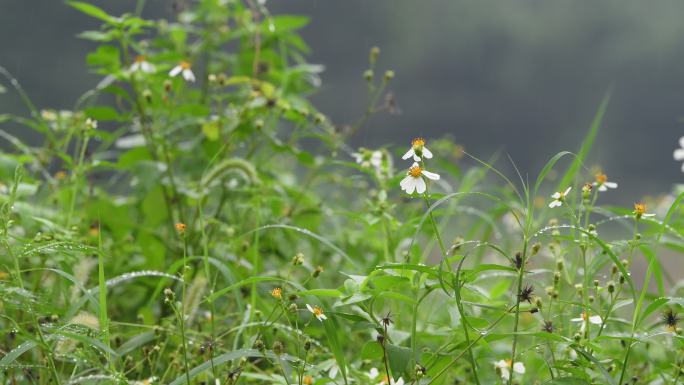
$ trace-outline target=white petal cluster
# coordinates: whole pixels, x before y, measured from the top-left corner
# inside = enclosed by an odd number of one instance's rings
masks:
[[[427,187],[425,179],[423,177],[433,180],[440,180],[440,175],[428,171],[423,169],[417,162],[414,162],[411,168],[408,170],[407,175],[400,183],[401,189],[405,191],[409,194],[413,194],[414,191],[420,194],[424,193],[426,191]]]
[[[310,304],[306,304],[307,309],[321,322],[327,319],[327,317],[323,312],[321,308],[317,306],[311,306]]]
[[[580,316],[579,318],[574,318],[570,320],[573,322],[581,322],[580,328],[580,332],[582,332],[582,333],[586,330],[586,326],[587,316],[590,324],[601,325],[603,322],[602,318],[598,315],[589,316],[586,312],[583,312]]]
[[[684,160],[684,136],[679,139],[679,142],[680,148],[675,149],[673,155],[674,160],[677,161],[683,162]],[[682,163],[682,172],[684,172],[684,163]]]
[[[552,199],[553,198],[552,202],[549,203],[548,207],[552,208],[561,206],[565,200],[569,192],[571,191],[572,187],[568,187],[564,192],[557,192],[551,195]]]
[[[182,74],[183,79],[189,82],[194,82],[196,79],[194,74],[191,68],[191,63],[185,61],[181,62],[169,72],[169,77],[174,77],[180,74]]]
[[[521,374],[525,374],[525,367],[523,363],[519,362],[514,363],[510,360],[501,360],[494,363],[495,368],[500,375],[504,380],[508,380],[510,377],[511,370],[516,373]]]

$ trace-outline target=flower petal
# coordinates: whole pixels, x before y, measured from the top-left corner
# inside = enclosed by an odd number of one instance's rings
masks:
[[[423,147],[422,152],[425,158],[430,159],[434,156],[433,155],[432,152],[425,147]]]
[[[414,179],[412,176],[408,175],[400,182],[400,186],[402,190],[407,190],[409,184]]]
[[[169,72],[169,76],[174,77],[178,75],[183,70],[181,66],[176,66]]]
[[[681,137],[680,137],[679,141],[680,147],[683,147],[684,149],[684,136],[683,136]]]
[[[191,82],[195,82],[195,76],[191,69],[186,69],[184,70],[183,71],[183,76],[186,81]]]
[[[416,154],[414,153],[413,157],[414,161],[417,161],[415,162],[421,161],[421,157],[420,157]]]
[[[410,148],[402,157],[403,160],[407,159],[414,155],[414,151],[413,148]]]
[[[684,160],[684,148],[679,148],[675,150],[674,151],[673,156],[675,161],[680,161]]]
[[[567,188],[563,194],[565,196],[567,196],[570,191],[571,191],[572,187],[571,186]]]
[[[525,368],[524,364],[520,362],[517,362],[513,364],[513,371],[517,372],[515,373],[524,374],[525,372]]]
[[[550,202],[548,206],[550,208],[552,208],[557,207],[562,205],[562,204],[559,200],[555,200],[551,202]]]
[[[602,319],[599,315],[595,315],[590,317],[589,318],[589,322],[593,324],[602,324]]]
[[[409,176],[408,179],[407,183],[405,185],[405,189],[406,193],[411,194],[415,191],[417,186],[418,180],[423,180],[420,178],[414,178]]]
[[[598,191],[605,192],[603,191],[607,191],[607,188],[605,184],[601,184],[598,188]]]
[[[312,313],[314,313],[314,309],[313,308],[310,304],[306,304],[307,309]]]
[[[416,192],[420,194],[423,194],[426,190],[427,188],[425,180],[422,178],[415,178],[416,182]]]
[[[423,175],[429,179],[434,180],[439,180],[441,175],[434,173],[424,170],[423,169],[422,174]]]
[[[605,182],[604,184],[607,188],[614,189],[618,187],[618,184],[615,182]]]
[[[561,193],[559,192],[557,192],[553,194],[552,193],[551,197],[557,200],[558,199],[561,197]]]

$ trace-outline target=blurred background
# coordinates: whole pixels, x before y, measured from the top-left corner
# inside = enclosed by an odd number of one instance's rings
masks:
[[[402,113],[398,115],[379,114],[355,138],[355,146],[374,147],[390,144],[403,149],[415,135],[433,138],[448,134],[471,153],[487,160],[496,150],[509,155],[532,180],[549,157],[561,150],[577,150],[603,97],[610,91],[612,95],[589,165],[600,165],[612,180],[619,182],[622,192],[612,194],[614,203],[630,204],[644,195],[667,192],[684,177],[671,155],[684,131],[684,22],[684,2],[677,0],[646,2],[635,0],[564,0],[556,1],[532,0],[505,1],[501,0],[356,0],[334,1],[312,0],[282,1],[266,2],[273,14],[303,14],[311,17],[311,24],[301,32],[311,48],[310,62],[324,64],[323,86],[313,98],[315,104],[338,123],[350,123],[362,114],[367,103],[366,85],[361,74],[367,69],[369,48],[380,46],[379,75],[387,68],[397,72],[391,87]],[[74,36],[82,30],[97,28],[98,23],[56,0],[0,0],[0,62],[17,78],[39,108],[69,109],[80,95],[98,83],[98,76],[86,73],[85,56],[95,46]],[[172,0],[147,0],[144,16],[155,18],[171,15]],[[134,10],[136,0],[91,1],[114,15]],[[22,113],[23,108],[15,93],[0,94],[0,112]]]

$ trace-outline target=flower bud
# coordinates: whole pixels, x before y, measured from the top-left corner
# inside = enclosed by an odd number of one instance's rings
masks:
[[[370,51],[369,60],[369,61],[371,65],[375,64],[380,53],[380,48],[378,47],[372,47]]]
[[[302,265],[304,262],[304,255],[301,253],[299,253],[295,255],[292,260],[292,264],[295,266]]]
[[[373,77],[373,71],[369,69],[370,70],[366,70],[363,75],[364,79],[369,82],[372,81]]]
[[[615,290],[615,282],[613,281],[609,281],[607,284],[607,289],[609,293],[613,293]]]
[[[312,274],[313,278],[317,278],[323,271],[323,270],[322,266],[317,266],[313,273]]]
[[[275,341],[273,344],[272,348],[273,352],[277,355],[280,355],[284,353],[284,346],[282,342],[280,341]]]
[[[538,242],[534,244],[533,245],[531,251],[531,255],[535,255],[541,250],[542,246],[542,244]]]

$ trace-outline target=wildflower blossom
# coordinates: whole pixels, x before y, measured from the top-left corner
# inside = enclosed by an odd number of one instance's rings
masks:
[[[130,67],[130,72],[136,72],[151,73],[155,72],[155,66],[149,62],[148,62],[146,57],[142,55],[136,57],[133,63]]]
[[[175,67],[169,72],[169,76],[174,77],[181,74],[186,81],[191,82],[195,82],[195,76],[191,68],[192,67],[191,63],[186,61],[182,61]]]
[[[279,300],[282,299],[282,289],[279,287],[275,287],[271,292],[272,297],[273,297]]]
[[[369,371],[368,375],[370,379],[374,379],[378,377],[380,374],[379,370],[377,368],[373,367],[369,370]]]
[[[438,180],[441,178],[438,174],[426,171],[415,161],[410,169],[408,170],[407,175],[400,183],[401,189],[405,191],[409,194],[411,194],[415,191],[421,194],[425,192],[427,188],[426,182],[423,177],[433,180]]]
[[[356,163],[364,167],[369,167],[371,166],[377,169],[381,167],[383,155],[381,151],[373,151],[362,149],[360,151],[352,154],[355,159]]]
[[[510,373],[511,369],[516,373],[521,374],[525,374],[525,367],[523,363],[519,362],[514,363],[510,360],[501,360],[494,363],[495,368],[497,372],[504,380],[508,380],[510,377]]]
[[[402,157],[403,160],[413,157],[415,162],[421,161],[422,157],[429,159],[433,157],[433,153],[425,147],[425,141],[422,137],[413,139],[411,147]]]
[[[176,223],[174,226],[177,232],[182,235],[185,233],[186,229],[187,226],[183,223]]]
[[[602,318],[599,315],[589,316],[587,312],[582,312],[581,316],[578,318],[574,318],[570,320],[573,322],[581,322],[580,331],[583,332],[586,330],[586,322],[588,318],[589,323],[599,325],[601,325],[603,322]]]
[[[610,182],[605,174],[600,173],[595,176],[595,181],[592,185],[598,187],[598,191],[602,191],[600,192],[606,191],[609,189],[614,189],[618,187],[618,184],[614,182]]]
[[[96,120],[89,118],[87,118],[85,122],[86,128],[89,130],[97,129],[98,125],[98,123]]]
[[[684,136],[679,139],[679,142],[680,148],[675,149],[673,155],[675,161],[684,161]],[[684,172],[684,162],[682,165],[682,172]]]
[[[635,215],[636,219],[639,219],[643,217],[651,217],[655,216],[655,214],[649,213],[646,212],[646,206],[644,203],[638,202],[634,204],[634,209],[632,213]]]
[[[312,385],[314,381],[313,380],[312,376],[308,375],[305,375],[302,380],[303,384],[308,385]]]
[[[558,192],[554,193],[551,197],[555,200],[549,203],[548,207],[551,208],[558,207],[562,205],[570,191],[571,191],[572,187],[568,187],[564,192]]]
[[[312,306],[308,304],[306,304],[307,309],[320,321],[326,320],[327,318],[323,312],[323,310],[318,306]]]

